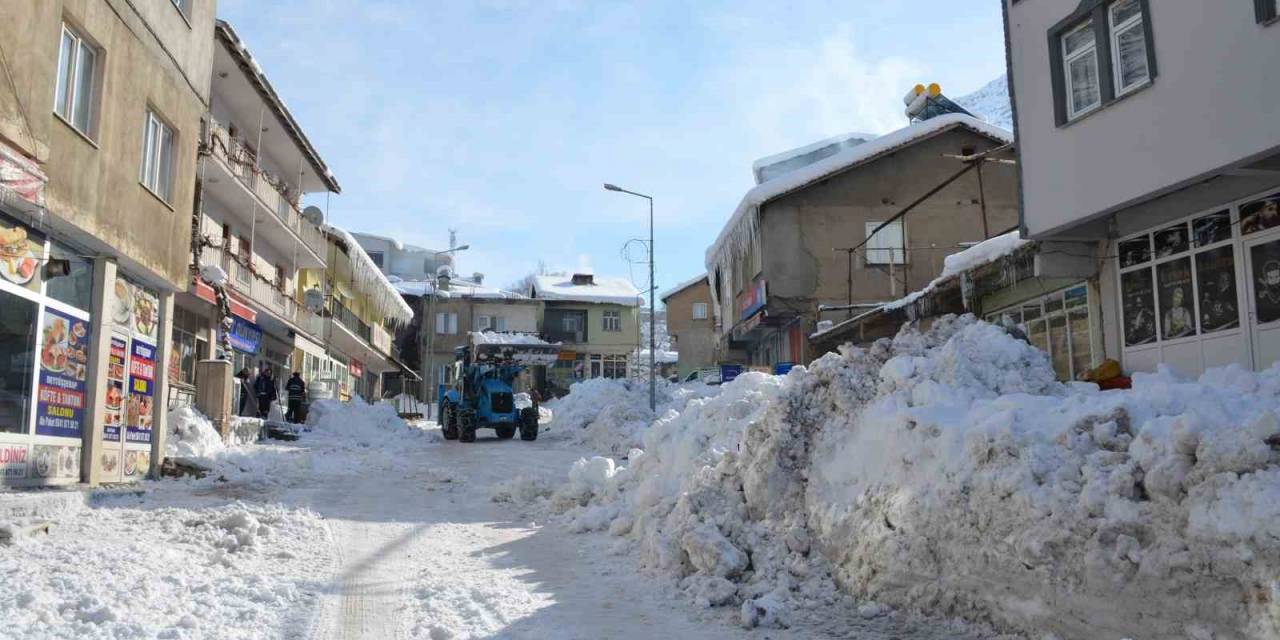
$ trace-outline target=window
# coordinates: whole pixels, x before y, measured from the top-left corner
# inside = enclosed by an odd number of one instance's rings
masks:
[[[1123,97],[1151,83],[1156,75],[1156,70],[1148,0],[1082,0],[1077,10],[1050,30],[1049,36],[1057,124],[1061,126]]]
[[[56,82],[54,112],[85,136],[92,137],[94,133],[97,71],[100,57],[99,51],[75,30],[64,23],[62,30]]]
[[[458,332],[457,321],[458,317],[456,313],[439,312],[436,316],[436,333],[444,335],[456,335]]]
[[[0,364],[0,388],[5,389],[0,394],[0,433],[27,433],[32,399],[31,393],[36,351],[37,304],[5,291],[0,291]]]
[[[698,302],[692,304],[692,319],[697,320],[704,320],[708,318],[708,304],[703,302]]]
[[[1110,6],[1109,12],[1110,18],[1111,44],[1113,55],[1114,75],[1116,95],[1122,95],[1146,83],[1149,79],[1145,33],[1143,25],[1144,17],[1138,0],[1121,0]]]
[[[1230,208],[1198,216],[1118,242],[1119,277],[1124,347],[1130,348],[1238,329],[1240,322],[1233,237],[1235,227]],[[1241,219],[1247,221],[1246,206],[1241,208]],[[1243,234],[1248,234],[1247,224],[1241,224]]]
[[[493,316],[491,320],[491,327],[494,331],[503,332],[507,330],[506,328],[505,317],[499,316]]]
[[[627,374],[627,358],[623,355],[607,355],[603,357],[603,363],[602,378],[619,379],[626,378]]]
[[[154,111],[148,109],[144,123],[143,150],[139,181],[159,198],[167,203],[171,201],[173,184],[173,169],[175,146],[175,137],[173,129],[159,118]]]
[[[562,315],[562,327],[565,332],[578,332],[582,330],[582,326],[581,315]]]
[[[874,232],[883,222],[865,222],[865,230],[867,237],[865,256],[866,264],[905,264],[905,240],[902,220],[897,220],[886,226],[878,232]]]
[[[1280,13],[1280,0],[1255,0],[1255,5],[1256,19],[1259,24],[1268,24],[1276,20]]]
[[[1087,286],[1081,284],[986,315],[988,322],[1002,323],[1006,320],[1025,332],[1029,343],[1048,354],[1056,376],[1061,380],[1074,380],[1093,366],[1092,335],[1090,311]]]
[[[602,321],[602,330],[610,332],[618,332],[622,330],[621,323],[621,315],[619,311],[604,311]]]
[[[367,253],[375,265],[380,269],[384,269],[384,252],[380,251],[368,251]]]
[[[1069,117],[1074,118],[1101,105],[1101,96],[1095,36],[1092,21],[1088,20],[1062,37],[1063,58],[1066,74]]]

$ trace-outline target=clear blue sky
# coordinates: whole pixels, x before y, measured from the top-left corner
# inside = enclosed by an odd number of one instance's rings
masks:
[[[702,271],[704,253],[753,181],[749,168],[754,159],[847,131],[886,132],[904,125],[901,97],[913,83],[939,81],[948,95],[963,96],[1004,72],[1000,3],[938,0],[751,1],[747,0],[615,2],[560,0],[270,0],[219,0],[218,13],[238,30],[345,189],[332,200],[332,221],[349,229],[383,234],[430,247],[444,247],[451,226],[473,249],[458,256],[461,272],[484,271],[489,282],[504,285],[535,269],[540,259],[556,270],[588,264],[600,275],[630,275],[643,288],[644,267],[629,267],[619,254],[625,240],[648,234],[645,201],[601,190],[605,181],[656,196],[657,287],[665,289]]]

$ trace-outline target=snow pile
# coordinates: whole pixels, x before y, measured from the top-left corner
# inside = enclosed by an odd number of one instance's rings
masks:
[[[213,286],[222,286],[228,281],[228,274],[220,265],[214,264],[204,264],[200,266],[200,275],[202,280]]]
[[[551,346],[551,344],[535,335],[522,333],[511,333],[486,331],[484,332],[470,332],[471,339],[474,344],[517,345],[530,345]]]
[[[926,334],[910,328],[865,350],[850,348],[779,378],[750,373],[723,387],[719,396],[694,400],[656,421],[624,468],[606,459],[580,461],[553,500],[572,530],[603,530],[632,539],[645,566],[674,574],[691,598],[708,605],[737,605],[744,625],[783,625],[817,606],[834,604],[862,616],[900,615],[883,604],[990,621],[1015,629],[1075,637],[1274,638],[1280,631],[1280,455],[1280,367],[1256,374],[1233,367],[1208,372],[1197,381],[1181,381],[1168,372],[1136,376],[1132,392],[1101,392],[1092,384],[1055,382],[1047,356],[995,326],[968,317],[940,319]],[[873,600],[855,607],[844,593]]]
[[[224,442],[208,418],[193,407],[182,407],[169,413],[167,421],[169,431],[166,443],[166,455],[170,457],[185,458],[208,459],[226,449]]]
[[[555,413],[547,434],[554,438],[564,437],[586,445],[599,452],[620,455],[640,445],[642,435],[654,420],[655,414],[649,410],[649,389],[647,380],[594,378],[575,383],[567,396],[545,402],[546,407]],[[677,384],[658,379],[656,388],[657,416],[681,411],[690,400],[718,394],[718,388],[699,382]]]
[[[943,270],[941,274],[922,289],[882,306],[881,309],[895,309],[903,307],[915,301],[933,290],[948,280],[957,276],[963,272],[999,259],[1015,252],[1032,241],[1021,238],[1019,231],[1015,230],[983,241],[962,251],[945,257]]]

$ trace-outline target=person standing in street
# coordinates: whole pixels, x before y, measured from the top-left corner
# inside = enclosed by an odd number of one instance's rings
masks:
[[[239,398],[237,416],[246,416],[250,406],[251,398],[253,394],[251,390],[252,383],[250,370],[246,367],[237,372],[235,377],[239,380]]]
[[[261,372],[254,383],[254,389],[258,403],[258,416],[263,419],[269,419],[271,403],[278,398],[278,393],[276,387],[276,383],[270,365],[264,365]]]
[[[302,406],[306,396],[306,383],[301,377],[300,372],[294,371],[286,384],[287,402],[287,407],[286,420],[291,423],[300,423],[304,419]]]

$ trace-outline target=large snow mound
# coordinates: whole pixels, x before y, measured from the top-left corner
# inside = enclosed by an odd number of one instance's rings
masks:
[[[584,444],[601,453],[622,455],[632,448],[640,446],[643,434],[657,417],[681,411],[690,400],[715,395],[719,389],[701,382],[679,383],[658,380],[655,387],[657,411],[650,411],[648,380],[593,378],[572,384],[569,395],[543,403],[554,415],[545,434],[551,438],[564,438]]]
[[[967,316],[939,319],[927,333],[910,327],[868,349],[846,348],[782,377],[744,375],[713,397],[696,399],[658,419],[624,468],[606,458],[579,461],[551,502],[573,530],[605,530],[633,541],[645,566],[675,575],[691,598],[708,605],[740,605],[743,624],[785,626],[789,617],[850,596],[871,601],[853,609],[879,615],[890,606],[994,622],[1000,627],[1068,638],[1130,637],[1273,638],[1280,634],[1280,458],[1280,367],[1256,374],[1234,367],[1209,371],[1197,380],[1181,380],[1167,371],[1135,376],[1133,390],[1100,392],[1094,384],[1057,383],[1046,355],[995,326]]]

